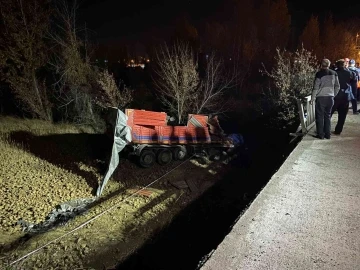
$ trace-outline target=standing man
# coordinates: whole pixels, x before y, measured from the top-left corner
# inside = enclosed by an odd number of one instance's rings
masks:
[[[358,90],[357,93],[357,101],[360,101],[360,65],[358,61],[356,64],[356,70],[357,70],[359,74],[359,78],[357,90]],[[360,112],[360,110],[357,111]]]
[[[350,59],[348,58],[344,58],[344,68],[347,69],[348,69],[349,65],[349,63]]]
[[[336,71],[340,85],[340,89],[338,93],[334,99],[334,105],[331,112],[331,116],[335,111],[338,111],[338,119],[337,124],[335,128],[334,134],[340,135],[343,129],[349,107],[349,101],[348,94],[344,91],[348,90],[352,80],[353,80],[353,75],[351,71],[345,68],[345,59],[341,59],[336,62],[338,68]]]
[[[331,114],[332,108],[334,104],[334,97],[338,92],[340,88],[337,72],[329,69],[331,62],[327,59],[323,59],[321,63],[321,70],[316,73],[312,94],[311,101],[311,105],[315,101],[315,112],[316,122],[317,138],[322,139],[330,139],[331,123]]]
[[[353,73],[353,79],[351,82],[352,93],[354,98],[352,99],[351,99],[353,114],[354,114],[358,115],[359,113],[357,107],[358,84],[359,79],[359,74],[357,69],[355,66],[355,61],[356,60],[352,59],[349,61],[349,65],[348,69]]]

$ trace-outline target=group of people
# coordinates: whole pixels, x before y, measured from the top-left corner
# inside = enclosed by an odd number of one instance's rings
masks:
[[[336,60],[335,67],[330,68],[331,62],[327,59],[323,59],[321,63],[321,69],[316,74],[311,99],[311,103],[315,103],[315,109],[316,127],[317,133],[316,137],[320,139],[330,139],[331,135],[331,118],[334,112],[338,111],[338,120],[333,134],[340,135],[343,130],[344,125],[349,108],[350,101],[352,105],[353,114],[359,115],[360,111],[357,107],[357,102],[360,97],[360,88],[358,87],[360,79],[360,69],[357,67],[354,59],[345,58],[337,61]]]

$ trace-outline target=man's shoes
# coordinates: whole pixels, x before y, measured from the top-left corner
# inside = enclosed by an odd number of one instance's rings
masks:
[[[313,137],[319,139],[323,139],[325,138],[318,135],[314,135]]]
[[[330,135],[328,136],[323,137],[326,139],[330,139],[332,137]]]
[[[340,135],[340,133],[335,131],[331,133],[335,135]]]

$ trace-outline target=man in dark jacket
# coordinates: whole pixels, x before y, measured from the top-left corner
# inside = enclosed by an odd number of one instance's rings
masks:
[[[353,73],[353,80],[351,81],[352,93],[354,98],[351,101],[352,105],[353,113],[354,114],[358,115],[359,113],[357,107],[357,97],[358,91],[357,87],[358,83],[360,77],[357,69],[355,66],[355,61],[356,60],[352,59],[349,61],[349,65],[348,69]]]
[[[345,59],[341,59],[336,62],[338,69],[337,67],[336,73],[337,73],[340,85],[340,90],[334,99],[334,105],[331,112],[331,116],[335,111],[338,111],[338,119],[334,134],[340,135],[343,129],[349,107],[349,102],[348,95],[345,91],[350,87],[351,82],[354,78],[352,72],[345,68]]]
[[[337,73],[329,68],[330,66],[330,61],[327,59],[323,59],[321,65],[321,70],[316,73],[311,99],[311,103],[315,102],[315,112],[316,122],[317,138],[322,139],[326,138],[330,140],[331,120],[331,111],[334,104],[334,97],[338,92],[340,88],[338,77]]]

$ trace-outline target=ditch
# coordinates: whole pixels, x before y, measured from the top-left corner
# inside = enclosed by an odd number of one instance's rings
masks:
[[[243,133],[248,150],[236,159],[232,161],[230,170],[223,178],[177,216],[168,227],[164,229],[151,239],[147,241],[145,245],[134,253],[123,262],[116,266],[116,270],[145,269],[167,270],[184,269],[188,270],[199,269],[208,256],[231,230],[232,226],[247,208],[261,190],[279,168],[298,143],[299,139],[295,140],[290,144],[291,137],[288,132],[281,132],[268,129],[250,127],[247,132]]]

